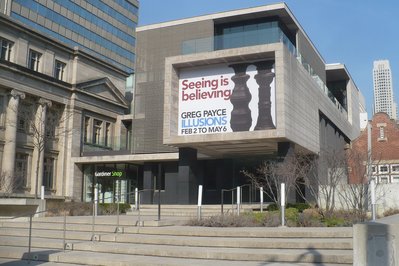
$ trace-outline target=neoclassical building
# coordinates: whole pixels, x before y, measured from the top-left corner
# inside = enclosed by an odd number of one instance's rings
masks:
[[[73,162],[71,158],[81,156],[84,152],[118,150],[126,148],[121,146],[121,139],[128,134],[129,116],[124,116],[128,112],[129,104],[125,98],[125,84],[128,73],[106,61],[56,40],[24,26],[20,23],[4,15],[0,15],[0,115],[0,149],[1,195],[5,194],[24,197],[40,197],[40,189],[43,184],[47,198],[67,198],[81,200],[83,187],[82,169]]]

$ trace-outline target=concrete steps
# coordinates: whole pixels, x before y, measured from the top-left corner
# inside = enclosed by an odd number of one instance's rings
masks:
[[[85,265],[262,265],[266,263],[270,265],[322,265],[326,266],[335,265],[352,265],[352,228],[214,228],[179,226],[143,227],[137,227],[131,217],[127,215],[120,218],[119,222],[123,233],[115,233],[115,217],[97,217],[94,229],[95,241],[91,241],[92,237],[92,227],[89,222],[91,217],[68,217],[65,234],[67,246],[67,250],[63,249],[63,217],[47,218],[35,218],[33,223],[32,238],[32,253],[28,254],[28,229],[29,223],[25,221],[0,222],[0,259],[29,259],[59,263],[69,263]]]

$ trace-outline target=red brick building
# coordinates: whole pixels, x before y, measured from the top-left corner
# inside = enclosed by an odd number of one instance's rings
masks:
[[[387,113],[376,113],[370,122],[371,124],[371,147],[372,151],[371,155],[372,167],[371,166],[372,175],[378,183],[399,183],[399,127],[395,120],[390,119]],[[367,182],[367,153],[368,129],[366,128],[361,133],[359,137],[353,141],[349,150],[348,149],[349,161],[349,182],[352,183]]]

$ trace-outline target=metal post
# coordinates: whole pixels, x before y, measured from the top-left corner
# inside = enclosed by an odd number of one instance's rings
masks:
[[[373,179],[371,180],[370,181],[371,198],[372,214],[372,221],[375,221],[376,219],[376,205],[375,184],[375,180]]]
[[[65,252],[66,242],[66,212],[64,212],[64,216],[63,231],[63,249]]]
[[[97,184],[94,189],[94,208],[93,212],[96,217],[98,214],[98,189]]]
[[[41,186],[41,200],[44,200],[45,194],[45,186]]]
[[[260,211],[263,212],[263,187],[260,187]]]
[[[234,210],[234,190],[231,190],[232,196],[232,204],[231,202],[232,208],[232,213]]]
[[[120,225],[119,220],[120,207],[119,203],[120,204],[119,200],[118,198],[117,207],[117,231],[119,228],[119,223]],[[119,196],[120,198],[120,195]]]
[[[138,200],[137,198],[138,206],[138,226],[141,226],[141,217],[140,208],[141,210],[140,205],[140,192],[138,192]]]
[[[29,238],[28,243],[29,241],[28,246],[28,256],[30,260],[31,255],[30,257],[31,251],[31,246],[32,230],[32,219],[33,215],[32,213],[29,217]]]
[[[139,207],[138,206],[138,189],[136,186],[135,191],[135,208],[137,211]]]
[[[223,200],[224,192],[222,188],[221,193],[221,212],[222,216],[224,213],[223,207],[224,203],[224,198]]]
[[[239,185],[237,188],[237,214],[240,215],[240,211],[241,197],[241,188]]]
[[[281,189],[280,193],[281,197],[281,224],[284,228],[285,224],[285,183],[281,183]]]
[[[94,229],[95,219],[95,213],[96,205],[94,201],[93,204],[93,208],[92,223],[92,241],[96,240],[95,239]]]
[[[199,185],[198,194],[198,205],[197,216],[198,220],[201,220],[201,215],[202,199],[202,192],[203,188],[202,185]]]
[[[157,180],[158,184],[158,221],[162,220],[161,219],[161,182],[162,166],[160,162],[158,165],[158,176]]]

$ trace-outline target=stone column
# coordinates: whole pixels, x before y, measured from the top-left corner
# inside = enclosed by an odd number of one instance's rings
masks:
[[[2,189],[5,192],[12,192],[13,189],[12,184],[12,177],[14,173],[15,158],[16,152],[17,127],[18,119],[18,108],[20,100],[25,98],[25,94],[16,90],[11,90],[10,96],[7,107],[6,114],[5,140],[3,151],[2,166],[2,172],[5,176],[5,183]],[[5,191],[10,190],[12,191]]]
[[[35,123],[32,129],[34,148],[32,156],[32,171],[34,178],[30,184],[33,184],[32,188],[31,193],[34,192],[35,198],[38,198],[40,193],[40,189],[43,183],[44,158],[45,140],[46,139],[45,128],[47,109],[52,105],[51,101],[41,98],[40,97],[38,104],[35,116]]]

